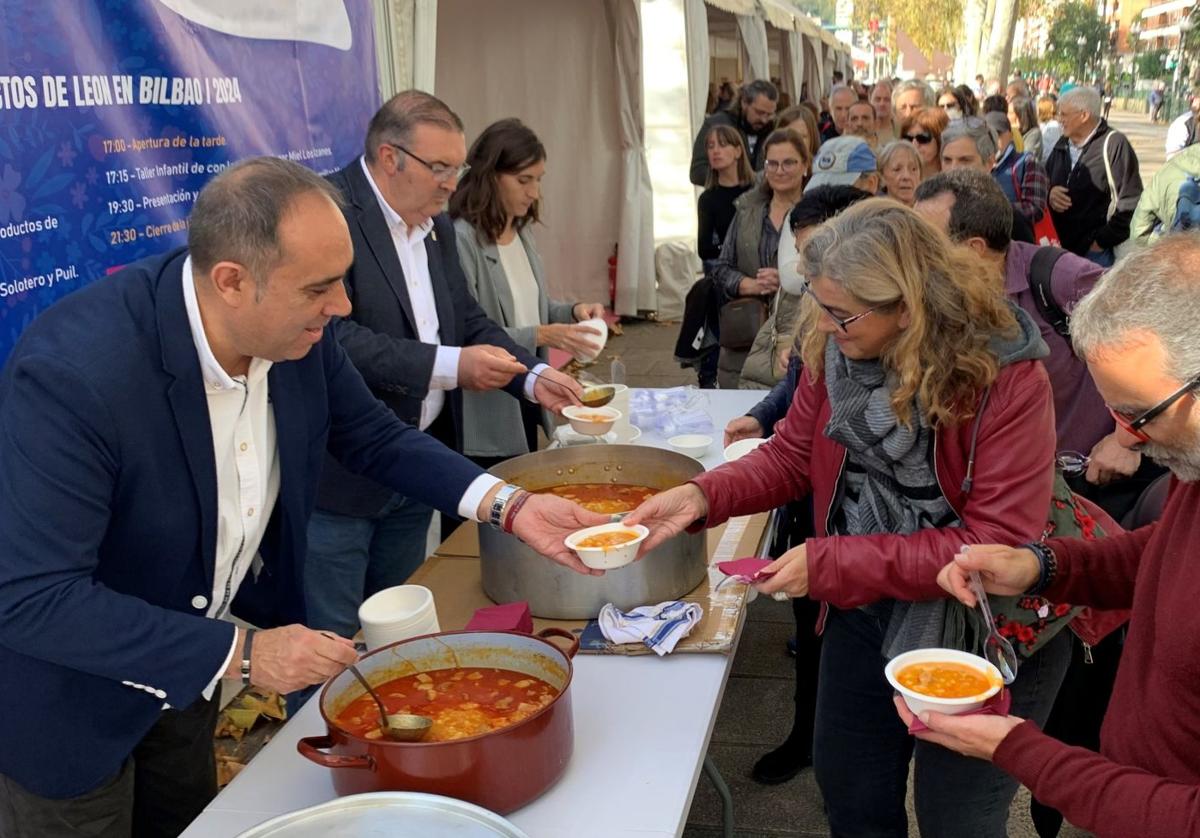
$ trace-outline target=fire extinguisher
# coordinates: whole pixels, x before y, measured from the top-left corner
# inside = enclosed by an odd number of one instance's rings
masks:
[[[615,311],[615,306],[617,281],[618,247],[615,243],[611,254],[607,261],[608,269],[610,308]]]

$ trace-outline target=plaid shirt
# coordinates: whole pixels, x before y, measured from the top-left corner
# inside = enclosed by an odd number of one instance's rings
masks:
[[[1011,144],[1005,155],[993,169],[993,173],[1007,178],[1009,182],[1002,187],[1010,187],[1015,196],[1013,201],[1014,209],[1033,225],[1046,213],[1049,188],[1048,175],[1041,163],[1028,154],[1018,154]]]

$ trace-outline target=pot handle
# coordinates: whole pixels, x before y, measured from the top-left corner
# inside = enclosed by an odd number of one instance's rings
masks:
[[[356,756],[333,755],[320,750],[333,746],[332,737],[328,735],[301,738],[297,744],[297,749],[300,754],[311,761],[326,768],[363,768],[374,770],[375,766],[373,758],[368,755]]]
[[[573,659],[580,647],[580,640],[579,636],[560,628],[554,627],[548,627],[536,633],[537,638],[548,639],[551,637],[558,637],[572,641],[570,646],[563,651],[569,659]],[[557,643],[551,645],[558,647]]]

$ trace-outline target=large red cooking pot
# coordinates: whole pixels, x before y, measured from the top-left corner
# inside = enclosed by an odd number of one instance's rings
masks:
[[[573,751],[573,721],[569,689],[572,677],[572,660],[580,645],[577,637],[561,629],[549,628],[534,636],[510,632],[449,632],[410,639],[380,648],[364,657],[357,665],[373,686],[419,672],[458,667],[493,667],[517,671],[542,679],[558,690],[558,696],[544,708],[516,724],[478,736],[443,742],[398,742],[360,737],[340,729],[332,720],[365,691],[348,670],[330,681],[320,693],[320,711],[327,725],[327,735],[300,739],[297,750],[305,757],[332,770],[333,785],[340,795],[380,791],[415,791],[439,794],[469,801],[504,815],[537,798],[560,778]],[[544,638],[553,636],[572,641],[566,652]]]

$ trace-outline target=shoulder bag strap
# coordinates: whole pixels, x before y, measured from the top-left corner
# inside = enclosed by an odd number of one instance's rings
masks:
[[[1119,197],[1109,157],[1108,150],[1109,143],[1115,133],[1111,130],[1106,134],[1102,149],[1102,155],[1104,163],[1108,185],[1110,190],[1110,201],[1106,217],[1107,221],[1116,213]]]
[[[1034,254],[1030,264],[1029,282],[1034,302],[1039,312],[1046,321],[1057,333],[1065,338],[1069,338],[1069,317],[1054,298],[1052,286],[1052,276],[1055,265],[1066,251],[1061,248],[1050,246],[1046,246],[1038,249]]]

